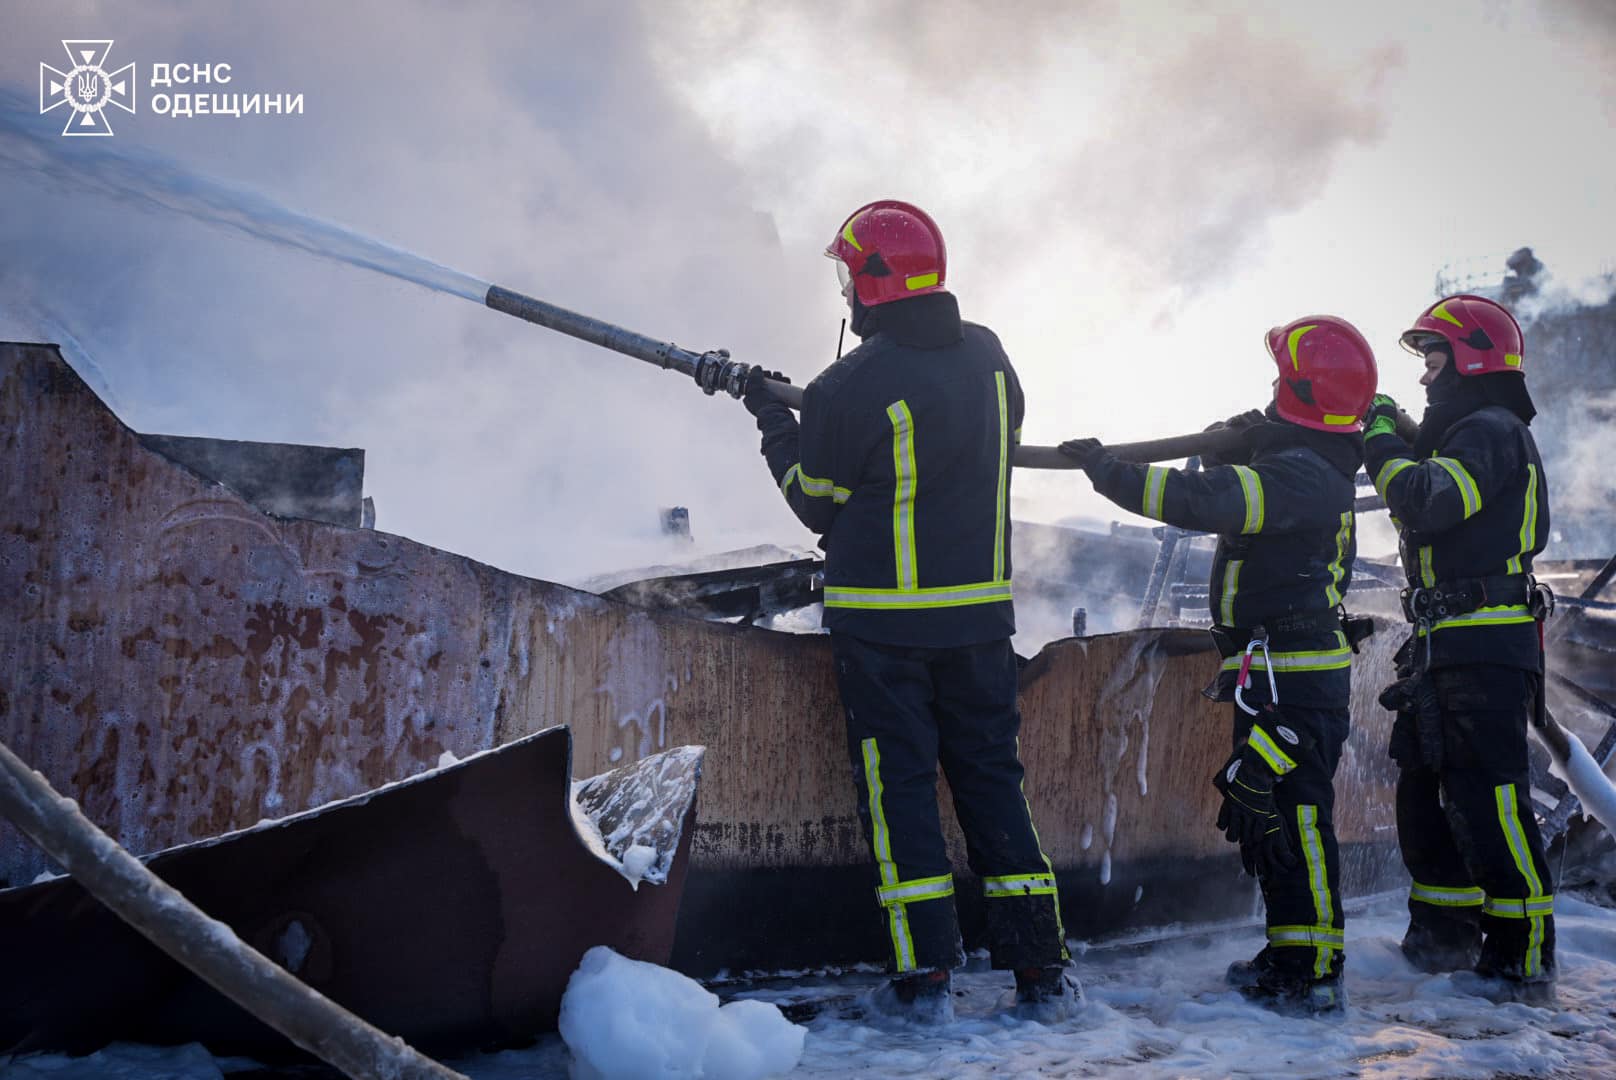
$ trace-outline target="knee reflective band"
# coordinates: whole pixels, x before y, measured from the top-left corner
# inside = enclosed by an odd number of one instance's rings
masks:
[[[1313,947],[1322,950],[1344,950],[1344,932],[1331,926],[1275,926],[1267,928],[1267,939],[1270,945],[1276,947],[1296,946],[1301,947]]]
[[[1425,885],[1416,881],[1411,885],[1410,900],[1442,907],[1480,907],[1484,902],[1484,892],[1478,887],[1442,887]]]
[[[989,877],[982,879],[984,895],[989,898],[996,897],[1047,895],[1057,895],[1056,881],[1052,874],[1021,874]]]
[[[861,741],[861,747],[872,826],[872,842],[880,873],[883,889],[899,886],[896,867],[891,855],[890,837],[882,802],[883,789],[880,774],[880,757],[876,739],[868,738]],[[905,908],[902,904],[886,905],[897,972],[913,971],[916,966],[913,944]]]
[[[1553,894],[1520,899],[1487,897],[1482,904],[1482,910],[1486,914],[1502,918],[1536,918],[1553,914]]]
[[[1318,925],[1333,927],[1334,915],[1322,838],[1317,828],[1317,807],[1313,805],[1299,805],[1296,810],[1300,838]],[[1314,975],[1322,978],[1330,972],[1330,949],[1318,948],[1316,953]]]
[[[1515,784],[1506,784],[1495,787],[1495,798],[1500,824],[1517,870],[1525,883],[1527,897],[1522,903],[1528,905],[1547,897],[1532,859],[1518,813],[1518,802]],[[1523,975],[1529,977],[1540,973],[1542,968],[1542,947],[1545,935],[1544,919],[1552,916],[1552,901],[1545,912],[1536,914],[1524,907],[1520,917],[1526,918],[1529,924],[1527,948],[1523,962]]]
[[[885,907],[945,898],[953,896],[955,891],[951,873],[940,876],[899,882],[877,887],[877,894],[880,904]]]

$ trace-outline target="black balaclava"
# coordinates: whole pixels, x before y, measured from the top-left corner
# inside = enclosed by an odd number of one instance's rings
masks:
[[[1414,448],[1417,457],[1424,458],[1435,452],[1447,431],[1462,418],[1485,407],[1495,405],[1508,409],[1529,426],[1536,413],[1522,374],[1497,372],[1465,377],[1459,374],[1453,361],[1451,350],[1440,349],[1448,359],[1426,391],[1427,405],[1420,426],[1420,433]]]
[[[1332,433],[1301,426],[1280,416],[1275,403],[1271,401],[1263,411],[1265,422],[1247,429],[1246,440],[1253,452],[1268,449],[1282,449],[1289,446],[1304,446],[1314,451],[1349,478],[1354,477],[1365,459],[1361,434],[1354,432]]]
[[[871,317],[878,309],[865,306],[855,293],[852,298],[849,326],[855,334],[862,340],[874,335],[879,329],[878,320]]]

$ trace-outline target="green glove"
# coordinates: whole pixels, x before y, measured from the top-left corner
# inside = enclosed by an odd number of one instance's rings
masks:
[[[1370,409],[1366,415],[1363,435],[1366,440],[1381,434],[1396,434],[1396,417],[1400,409],[1394,399],[1384,394],[1377,394],[1373,397]]]

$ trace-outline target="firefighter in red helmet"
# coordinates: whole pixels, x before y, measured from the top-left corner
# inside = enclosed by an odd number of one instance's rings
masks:
[[[1244,431],[1244,449],[1202,471],[1123,462],[1093,439],[1065,442],[1060,448],[1082,466],[1098,491],[1124,508],[1179,527],[1218,534],[1209,591],[1214,638],[1224,659],[1208,695],[1235,703],[1234,753],[1212,780],[1224,797],[1216,826],[1240,846],[1243,865],[1259,880],[1266,905],[1267,943],[1254,960],[1232,965],[1227,977],[1246,997],[1285,1010],[1332,1013],[1342,1008],[1343,921],[1338,850],[1333,827],[1333,779],[1349,729],[1350,662],[1363,621],[1347,619],[1341,603],[1350,582],[1356,547],[1354,533],[1355,476],[1362,462],[1361,424],[1378,377],[1371,347],[1351,324],[1333,316],[1310,316],[1270,330],[1264,342],[1277,371],[1273,400],[1264,413],[1248,413],[1226,422]]]
[[[1541,625],[1553,602],[1532,576],[1533,558],[1545,548],[1549,532],[1548,482],[1529,427],[1535,412],[1524,378],[1522,331],[1509,311],[1491,299],[1467,294],[1446,297],[1424,310],[1400,342],[1424,360],[1427,406],[1413,447],[1397,435],[1391,421],[1396,402],[1378,395],[1366,431],[1367,468],[1399,528],[1402,562],[1409,581],[1403,608],[1414,630],[1398,657],[1400,679],[1380,697],[1397,714],[1389,751],[1400,766],[1396,817],[1400,847],[1413,881],[1403,951],[1411,962],[1427,972],[1472,969],[1483,977],[1478,990],[1495,998],[1545,1003],[1555,996],[1553,883],[1530,800],[1526,724],[1541,719],[1543,664]]]
[[[877,994],[877,1005],[935,1020],[951,1015],[950,970],[963,962],[952,875],[938,816],[937,771],[941,762],[965,837],[970,868],[981,881],[992,964],[1013,971],[1020,1006],[1045,1020],[1067,1014],[1081,993],[1069,970],[1053,869],[1040,846],[1022,789],[1011,573],[1010,468],[1025,406],[1017,376],[995,334],[963,320],[946,284],[946,247],[935,221],[913,204],[885,199],[859,208],[842,223],[825,253],[834,259],[859,345],[807,384],[799,421],[754,378],[743,399],[762,433],[762,451],[786,501],[826,549],[823,623],[830,633],[860,818],[876,862],[875,896],[891,951],[893,979]]]

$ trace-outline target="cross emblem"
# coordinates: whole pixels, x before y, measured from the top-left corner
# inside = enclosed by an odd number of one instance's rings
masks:
[[[136,103],[135,63],[130,63],[109,74],[102,66],[113,44],[112,40],[61,40],[71,63],[68,71],[61,71],[45,63],[40,64],[40,114],[68,106],[67,120],[62,134],[66,136],[110,136],[114,134],[103,110],[108,103],[133,114]]]

